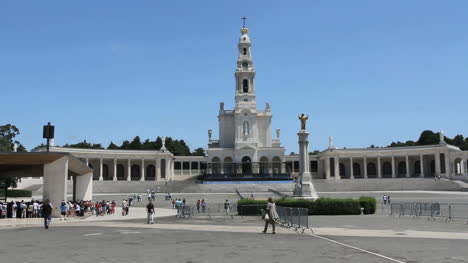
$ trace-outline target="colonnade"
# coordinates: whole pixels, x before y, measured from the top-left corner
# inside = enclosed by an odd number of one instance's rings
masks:
[[[386,178],[409,177],[425,177],[445,174],[448,175],[450,170],[450,162],[445,153],[433,153],[431,154],[422,154],[416,155],[412,154],[400,155],[376,155],[362,156],[338,155],[327,156],[324,158],[325,178],[338,180],[344,177],[351,179],[356,179],[355,171],[359,171],[360,178]],[[348,173],[344,172],[347,166]]]
[[[151,180],[158,181],[162,180],[164,181],[168,181],[172,180],[172,172],[173,161],[165,158],[147,159],[125,159],[91,158],[82,158],[83,162],[89,167],[93,169],[93,176],[94,180],[102,181],[106,180],[119,181],[136,181],[131,179],[136,176],[138,181],[147,181]],[[154,179],[149,177],[145,171],[149,171]],[[112,169],[108,168],[112,167]]]

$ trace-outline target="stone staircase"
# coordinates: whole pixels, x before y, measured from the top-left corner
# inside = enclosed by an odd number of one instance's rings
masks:
[[[199,184],[195,183],[195,179],[169,182],[167,185],[163,182],[117,181],[93,181],[93,192],[98,193],[143,193],[150,189],[157,191],[159,186],[159,192],[163,193],[167,192],[174,193],[235,193],[237,189],[241,193],[259,193],[263,192],[267,193],[271,190],[279,192],[292,192],[294,187],[294,183],[274,184]],[[435,191],[468,191],[468,184],[464,183],[464,185],[458,182],[443,179],[439,181],[427,178],[395,178],[391,179],[361,179],[349,180],[345,179],[337,181],[317,179],[313,181],[315,189],[319,192],[341,192],[364,191],[403,191],[412,190]],[[71,194],[72,184],[69,183],[69,191]]]

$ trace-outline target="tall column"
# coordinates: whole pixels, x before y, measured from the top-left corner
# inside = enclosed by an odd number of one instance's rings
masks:
[[[363,160],[364,178],[367,179],[368,179],[367,166],[367,157],[364,157]]]
[[[406,177],[410,177],[410,168],[409,157],[410,156],[406,155]]]
[[[113,181],[117,181],[117,159],[114,159],[113,172]]]
[[[330,180],[331,176],[330,167],[330,157],[326,157],[325,160],[325,176],[327,180]]]
[[[131,161],[129,158],[127,161],[128,165],[127,166],[127,181],[131,181]]]
[[[99,181],[103,181],[103,160],[101,157],[99,160]]]
[[[161,177],[160,161],[161,160],[155,159],[155,179],[156,181],[160,181]]]
[[[451,171],[450,163],[450,160],[449,156],[448,151],[444,153],[445,166],[446,174],[446,175],[449,179],[452,174]]]
[[[339,180],[341,179],[339,165],[339,156],[335,156],[334,161],[335,178],[335,180]]]
[[[354,179],[353,162],[353,158],[351,157],[350,157],[350,179]]]
[[[144,181],[145,179],[145,163],[144,159],[142,159],[141,174],[141,176],[140,181]]]
[[[420,177],[424,177],[424,162],[423,155],[420,155],[420,171],[421,169]]]
[[[436,176],[440,176],[441,174],[441,170],[440,155],[437,151],[434,156],[435,158],[435,170]]]
[[[379,155],[377,158],[377,166],[378,166],[377,168],[378,178],[382,178],[381,167],[381,160]]]
[[[309,133],[306,132],[304,128],[298,133],[299,141],[299,173],[295,187],[294,196],[305,199],[317,199],[318,196],[314,187],[312,183],[312,178],[309,167],[310,165],[308,150],[308,137]]]
[[[395,164],[395,158],[392,154],[391,167],[392,165],[392,178],[395,178],[396,177]]]

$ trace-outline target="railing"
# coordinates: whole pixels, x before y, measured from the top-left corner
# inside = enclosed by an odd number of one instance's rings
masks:
[[[427,217],[428,220],[434,221],[438,218],[446,219],[445,222],[453,222],[456,220],[465,220],[468,225],[468,204],[461,204],[439,203],[421,203],[417,202],[411,203],[395,203],[395,202],[391,204],[390,211],[390,216],[396,216],[400,217],[405,216],[409,216],[417,218],[422,217]]]
[[[307,230],[313,231],[309,228],[309,224],[308,209],[306,208],[301,208],[285,207],[277,206],[276,208],[279,218],[277,221],[280,225],[291,228],[294,228],[297,232],[297,230],[302,229],[302,233]]]
[[[233,216],[238,214],[237,208],[237,204],[233,203],[229,203],[227,207],[225,209],[225,204],[223,203],[218,203],[214,204],[209,204],[205,207],[204,208],[200,206],[199,210],[196,206],[193,207],[193,211],[192,216],[208,216],[211,218],[217,216],[228,216],[232,218],[233,218]]]

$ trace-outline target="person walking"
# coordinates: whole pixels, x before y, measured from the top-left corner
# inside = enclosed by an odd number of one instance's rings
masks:
[[[153,224],[154,222],[154,217],[155,211],[153,203],[150,201],[146,207],[147,209],[147,224]]]
[[[224,204],[224,209],[227,216],[229,214],[230,206],[228,200],[226,200]]]
[[[45,229],[48,229],[51,222],[51,218],[52,210],[53,209],[52,205],[49,200],[46,199],[43,204],[42,209],[43,216],[44,220],[44,225]]]
[[[66,200],[63,200],[60,206],[61,212],[60,221],[65,220],[67,220],[67,205],[65,201]]]
[[[128,209],[127,211],[128,205],[126,200],[122,200],[121,206],[122,208],[122,216],[126,216],[128,213]]]
[[[206,211],[207,205],[204,199],[202,199],[201,204],[202,209],[202,213],[205,213]]]
[[[383,202],[385,206],[387,203],[387,197],[385,194],[383,197]]]
[[[263,231],[261,232],[266,234],[267,232],[268,224],[271,224],[272,226],[272,234],[275,234],[275,220],[279,217],[276,211],[276,206],[272,198],[270,197],[269,196],[266,210],[266,212],[264,220],[265,220],[265,226]]]
[[[200,200],[197,200],[196,207],[197,208],[197,212],[200,213],[200,204],[201,204]]]

